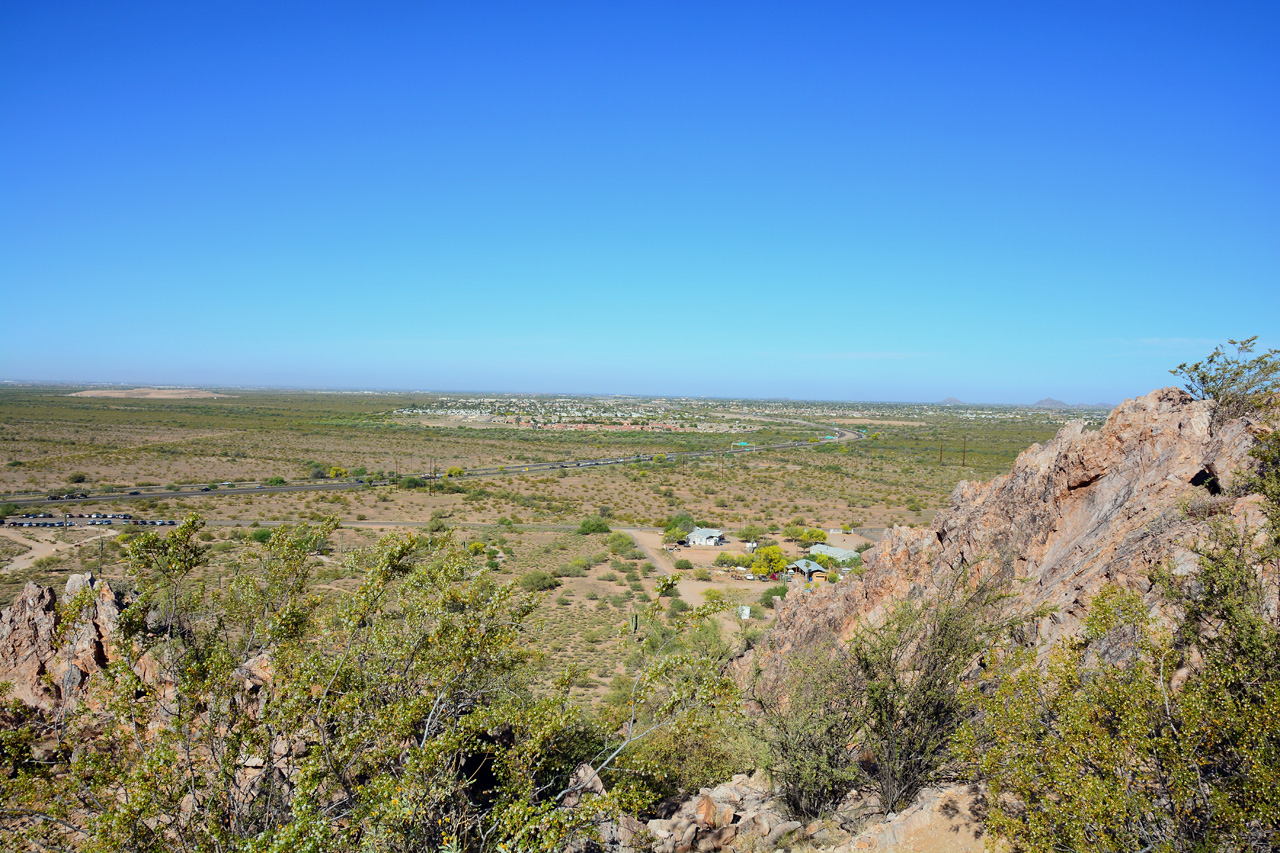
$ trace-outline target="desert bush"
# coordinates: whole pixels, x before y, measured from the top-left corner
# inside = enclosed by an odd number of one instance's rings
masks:
[[[633,538],[628,534],[621,532],[614,532],[609,535],[606,542],[611,553],[618,554],[622,554],[627,552],[634,548],[635,542]]]
[[[992,688],[974,695],[983,715],[957,738],[957,745],[992,791],[989,828],[1016,847],[1100,851],[1142,849],[1179,851],[1274,850],[1280,841],[1280,631],[1274,609],[1275,580],[1259,571],[1276,552],[1259,547],[1255,531],[1215,518],[1208,542],[1199,548],[1199,573],[1184,577],[1162,568],[1153,577],[1176,615],[1172,631],[1160,628],[1137,593],[1108,586],[1094,599],[1082,638],[1057,644],[1044,668],[1035,665],[1033,650],[1005,649],[993,671]]]
[[[762,607],[773,609],[774,605],[775,599],[785,597],[788,591],[788,587],[786,583],[774,585],[768,588],[761,594],[759,601]]]
[[[519,581],[521,588],[529,592],[548,591],[561,586],[561,582],[550,573],[538,569],[525,574]]]
[[[773,749],[775,776],[782,781],[785,799],[796,813],[814,817],[834,807],[854,783],[875,789],[886,809],[899,810],[912,803],[917,793],[952,762],[951,740],[965,720],[964,677],[981,652],[1028,617],[1003,613],[1008,598],[995,578],[970,583],[966,573],[952,575],[932,598],[899,602],[880,623],[859,625],[851,642],[817,649],[789,667],[784,677],[758,687],[756,695],[761,707],[761,733]]]
[[[579,535],[587,535],[607,533],[611,532],[606,520],[599,516],[592,516],[583,520],[576,531]]]
[[[687,559],[682,558],[674,561],[674,567],[679,570],[689,570],[693,568],[693,565],[691,561]]]
[[[711,574],[709,570],[705,568],[695,568],[692,573],[693,579],[699,581],[711,581]]]

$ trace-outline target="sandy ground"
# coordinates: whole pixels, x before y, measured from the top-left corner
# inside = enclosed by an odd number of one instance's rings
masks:
[[[92,389],[73,393],[67,396],[78,397],[134,398],[142,399],[182,399],[205,398],[223,398],[229,396],[201,389],[155,388],[135,388],[133,389]]]
[[[29,567],[37,560],[46,556],[64,552],[100,538],[116,535],[120,530],[108,527],[90,531],[73,528],[76,541],[72,542],[58,541],[52,538],[55,531],[51,529],[30,530],[31,539],[21,535],[17,529],[0,528],[0,535],[28,546],[30,550],[20,555],[3,568],[3,572],[20,571]]]

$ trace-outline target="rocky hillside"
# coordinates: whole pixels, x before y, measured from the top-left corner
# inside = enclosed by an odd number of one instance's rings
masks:
[[[1154,566],[1170,558],[1182,572],[1195,568],[1194,556],[1184,548],[1211,514],[1250,514],[1252,498],[1233,499],[1223,494],[1234,472],[1249,465],[1255,427],[1244,419],[1230,422],[1210,435],[1211,402],[1196,400],[1177,388],[1166,388],[1118,405],[1100,431],[1085,432],[1081,423],[1068,424],[1049,444],[1031,446],[1018,457],[1010,473],[986,483],[961,482],[929,528],[894,527],[864,558],[865,576],[810,592],[794,591],[777,604],[777,625],[755,663],[767,673],[781,654],[832,636],[847,637],[857,620],[878,617],[893,601],[932,592],[942,577],[963,566],[979,573],[1002,572],[1018,580],[1013,590],[1026,605],[1051,605],[1056,611],[1039,623],[1041,638],[1050,642],[1077,630],[1090,600],[1104,583],[1115,582],[1143,593],[1151,604],[1157,603],[1147,575]]]

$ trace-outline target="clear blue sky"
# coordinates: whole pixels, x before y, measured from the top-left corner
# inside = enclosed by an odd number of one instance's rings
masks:
[[[1252,335],[1280,347],[1280,3],[513,3],[7,3],[0,7],[0,379],[249,385],[769,396],[844,399],[1113,402],[1171,382],[1166,368],[1203,355],[1225,338]]]

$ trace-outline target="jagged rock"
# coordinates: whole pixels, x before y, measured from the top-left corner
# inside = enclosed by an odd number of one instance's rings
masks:
[[[707,795],[701,795],[694,802],[694,813],[697,823],[704,828],[713,828],[716,824],[716,820],[717,806],[713,798]]]
[[[114,657],[111,645],[122,604],[110,585],[88,573],[73,575],[67,580],[66,595],[68,601],[86,589],[93,590],[93,595],[75,624],[68,629],[57,646],[60,619],[55,591],[30,581],[18,595],[12,607],[0,611],[0,681],[11,682],[11,696],[48,713],[78,700],[91,676],[107,666]]]
[[[13,605],[0,612],[0,681],[11,682],[10,697],[45,711],[51,711],[57,705],[58,693],[43,680],[55,653],[54,642],[57,628],[56,595],[51,589],[29,581],[16,597]]]
[[[1152,607],[1158,602],[1147,576],[1154,567],[1168,559],[1190,572],[1195,562],[1181,544],[1203,530],[1203,518],[1223,512],[1250,517],[1255,501],[1224,499],[1219,493],[1231,473],[1252,463],[1249,453],[1258,428],[1246,419],[1231,421],[1210,435],[1211,401],[1196,401],[1180,389],[1166,388],[1117,406],[1100,431],[1086,432],[1081,421],[1068,424],[1046,446],[1033,445],[1017,457],[1011,472],[986,483],[961,482],[929,528],[895,527],[863,557],[864,575],[802,596],[788,596],[777,603],[777,622],[765,645],[736,664],[743,678],[757,665],[769,679],[787,652],[833,637],[848,638],[858,620],[880,618],[896,600],[932,593],[943,578],[965,565],[980,573],[1000,573],[1023,581],[1014,592],[1026,606],[1049,605],[1057,609],[1036,626],[1041,638],[1049,643],[1078,630],[1093,596],[1108,581],[1142,592]]]

